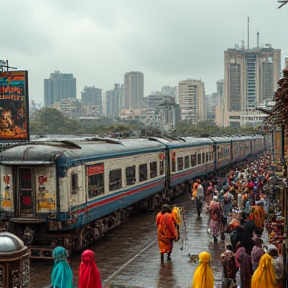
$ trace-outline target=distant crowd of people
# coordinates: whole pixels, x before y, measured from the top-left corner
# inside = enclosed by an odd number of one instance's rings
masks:
[[[271,168],[272,152],[265,152],[260,158],[247,164],[243,167],[232,170],[224,177],[211,176],[209,180],[196,179],[191,186],[191,200],[195,201],[198,217],[207,212],[209,220],[207,230],[215,243],[226,238],[230,238],[226,245],[226,249],[221,255],[221,262],[223,266],[223,277],[222,288],[232,288],[236,287],[247,288],[283,288],[284,265],[282,257],[284,233],[284,220],[278,198],[275,199],[272,182],[276,179],[275,173]],[[162,263],[166,252],[167,260],[171,260],[171,255],[174,241],[178,241],[179,221],[179,208],[175,207],[171,210],[168,205],[164,204],[156,219],[159,246],[161,261]],[[213,272],[210,266],[210,254],[202,251],[199,255],[199,265],[194,274],[192,288],[214,288]],[[240,283],[236,283],[236,276],[239,272]]]

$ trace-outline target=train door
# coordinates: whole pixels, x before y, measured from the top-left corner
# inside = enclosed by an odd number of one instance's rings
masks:
[[[18,186],[19,184],[19,189],[18,191],[20,192],[19,199],[20,200],[19,207],[19,215],[22,216],[33,216],[34,212],[33,205],[35,197],[34,193],[33,176],[32,169],[28,167],[26,168],[19,168],[18,173],[19,177],[19,181]]]

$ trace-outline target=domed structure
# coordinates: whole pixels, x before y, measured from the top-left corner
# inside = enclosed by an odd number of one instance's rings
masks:
[[[15,252],[20,250],[24,250],[22,249],[25,248],[23,241],[13,234],[12,234],[8,232],[3,232],[1,233],[0,234],[0,244],[1,242],[0,249],[0,253]]]
[[[24,245],[23,241],[15,235],[8,232],[1,232],[0,235],[0,287],[6,288],[15,287],[30,288],[30,268],[29,251],[28,247]]]

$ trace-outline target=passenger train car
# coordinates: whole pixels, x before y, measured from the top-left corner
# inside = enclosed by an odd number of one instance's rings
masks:
[[[65,246],[70,252],[82,249],[94,242],[108,231],[127,219],[131,210],[136,210],[144,208],[151,209],[160,205],[164,198],[166,202],[172,198],[182,193],[190,187],[189,181],[194,178],[202,176],[237,162],[262,151],[271,145],[269,139],[265,141],[263,136],[251,137],[221,137],[203,138],[183,137],[171,139],[154,138],[144,139],[131,139],[117,140],[105,138],[84,138],[54,141],[35,141],[9,147],[0,153],[1,192],[0,205],[1,227],[19,236],[31,248],[31,258],[51,258],[54,247],[58,245]]]

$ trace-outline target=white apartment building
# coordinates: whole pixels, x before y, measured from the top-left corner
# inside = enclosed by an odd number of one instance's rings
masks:
[[[200,80],[191,79],[187,79],[179,82],[178,87],[178,96],[181,116],[181,120],[187,121],[191,121],[193,123],[197,123],[205,120],[205,94],[204,83]]]

